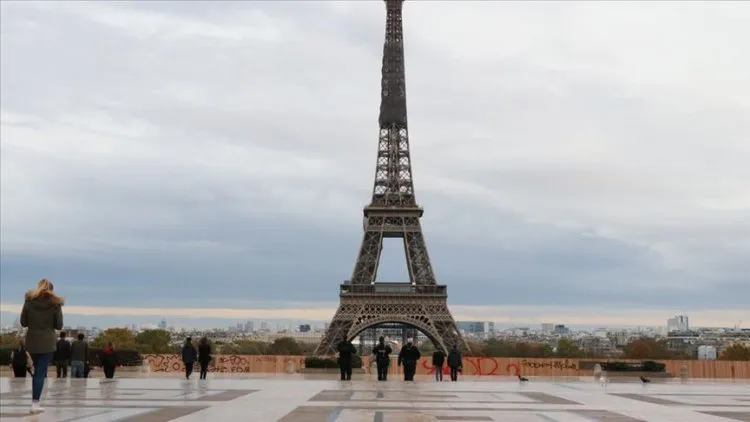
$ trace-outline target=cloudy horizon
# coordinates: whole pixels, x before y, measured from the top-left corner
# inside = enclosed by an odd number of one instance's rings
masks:
[[[350,278],[362,234],[361,209],[370,199],[376,149],[384,11],[382,2],[195,2],[8,2],[1,3],[0,172],[0,317],[4,321],[18,309],[24,292],[43,276],[51,279],[67,300],[66,313],[83,318],[199,314],[209,318],[282,314],[331,316],[341,281]],[[598,320],[618,325],[655,325],[684,312],[704,326],[731,326],[750,317],[750,248],[750,56],[744,53],[750,33],[750,3],[647,3],[405,2],[404,19],[410,138],[417,201],[426,209],[422,224],[438,282],[448,286],[450,305],[457,319],[569,323]],[[378,281],[406,280],[403,246],[389,239],[384,248]]]

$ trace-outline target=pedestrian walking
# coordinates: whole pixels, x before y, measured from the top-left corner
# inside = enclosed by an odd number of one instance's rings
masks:
[[[450,369],[451,382],[454,382],[458,380],[458,373],[462,371],[462,360],[461,353],[458,351],[457,346],[454,345],[448,355],[447,360],[448,365]]]
[[[200,375],[199,379],[204,380],[206,379],[210,361],[212,360],[211,351],[211,347],[206,337],[204,337],[199,341],[198,352],[198,360],[200,367]]]
[[[403,346],[398,355],[398,364],[399,366],[403,364],[404,370],[404,381],[414,381],[414,377],[416,370],[417,361],[421,358],[421,354],[416,346],[413,345],[413,341],[411,338],[407,340],[407,344]]]
[[[341,377],[341,381],[347,380],[351,380],[352,370],[352,358],[356,353],[356,349],[352,343],[347,340],[342,340],[338,345],[339,356],[338,361],[340,369]]]
[[[86,378],[86,367],[88,366],[89,356],[89,346],[83,333],[79,333],[77,336],[77,340],[71,344],[71,376],[74,378]]]
[[[388,345],[385,344],[384,336],[379,338],[379,343],[374,347],[372,352],[375,356],[375,360],[377,368],[378,377],[378,381],[387,381],[388,370],[390,363],[390,355],[392,352],[392,348]]]
[[[189,379],[193,371],[194,365],[197,360],[197,349],[193,346],[191,337],[187,337],[185,341],[184,345],[182,349],[182,358],[185,368],[186,379]]]
[[[20,338],[17,347],[11,351],[10,359],[11,361],[11,366],[15,378],[25,378],[27,373],[27,372],[33,376],[32,367],[33,361],[31,356],[26,349],[24,338]]]
[[[432,359],[432,363],[435,370],[435,375],[436,381],[441,382],[443,381],[443,367],[445,360],[445,354],[440,348],[433,353]]]
[[[66,332],[62,331],[59,335],[59,339],[56,344],[56,348],[53,359],[55,361],[57,378],[67,378],[68,374],[68,367],[70,363],[71,353],[71,344],[66,338]]]
[[[49,365],[56,350],[56,336],[55,331],[62,329],[63,323],[62,307],[64,303],[64,299],[55,293],[53,284],[48,279],[41,279],[36,287],[25,294],[25,300],[20,317],[20,323],[22,327],[27,328],[25,347],[32,359],[34,368],[32,380],[32,401],[30,410],[33,414],[45,411],[41,406],[40,401]]]

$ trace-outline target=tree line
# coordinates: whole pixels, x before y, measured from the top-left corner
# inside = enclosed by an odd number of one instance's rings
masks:
[[[558,340],[555,346],[547,344],[494,339],[478,342],[468,342],[471,350],[470,356],[483,357],[548,358],[606,358],[585,351],[570,339],[563,338]],[[104,331],[91,341],[91,347],[102,348],[110,341],[119,349],[136,351],[142,354],[175,354],[180,352],[181,345],[173,343],[172,335],[167,331],[157,329],[145,330],[136,334],[126,328],[111,328]],[[214,354],[261,355],[291,355],[308,356],[313,354],[317,345],[312,343],[298,342],[289,337],[281,337],[270,343],[245,339],[226,343],[212,342]],[[641,360],[693,359],[697,357],[670,350],[666,341],[648,338],[635,339],[623,347],[623,354],[617,358]],[[737,343],[726,348],[718,358],[722,360],[750,361],[750,347]],[[15,334],[0,335],[0,347],[9,348],[17,344],[18,339]],[[435,350],[431,342],[426,341],[419,347],[423,355],[429,355]]]

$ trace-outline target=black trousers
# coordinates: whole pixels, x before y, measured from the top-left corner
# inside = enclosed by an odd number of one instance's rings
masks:
[[[380,362],[376,361],[377,370],[378,376],[378,380],[381,381],[387,381],[388,369],[389,366],[387,361],[385,362]]]
[[[27,368],[24,366],[14,366],[13,369],[14,377],[19,378],[25,378],[27,373]]]
[[[68,365],[67,361],[63,361],[65,362],[56,362],[56,370],[57,378],[67,378],[68,372]]]
[[[200,375],[199,379],[206,379],[207,374],[209,367],[209,361],[201,361],[200,363],[199,361],[200,369]]]
[[[193,371],[194,363],[195,362],[185,362],[186,379],[187,378],[189,378]]]
[[[352,370],[352,368],[351,364],[347,365],[343,364],[340,364],[341,381],[342,380],[351,380]]]
[[[451,365],[450,370],[451,381],[457,381],[458,377],[458,367],[452,366]]]
[[[112,379],[114,376],[115,370],[117,368],[113,365],[104,365],[102,368],[106,379]]]
[[[404,363],[403,361],[404,373],[404,380],[407,381],[413,381],[416,370],[416,362],[414,361],[405,361]]]

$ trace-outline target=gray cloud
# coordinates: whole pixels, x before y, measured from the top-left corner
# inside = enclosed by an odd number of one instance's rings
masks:
[[[339,282],[349,277],[361,235],[361,208],[370,194],[374,162],[383,12],[380,2],[315,3],[230,2],[218,7],[209,3],[19,3],[2,5],[2,298],[16,296],[41,274],[60,280],[70,294],[103,305],[153,306],[238,298],[331,302]],[[427,210],[423,224],[440,279],[449,285],[452,304],[502,304],[647,306],[673,309],[743,307],[742,297],[750,296],[750,183],[750,82],[750,65],[745,44],[750,8],[743,4],[551,5],[498,2],[459,3],[412,2],[405,5],[409,109],[417,195]],[[387,253],[383,277],[399,277],[397,250]]]

